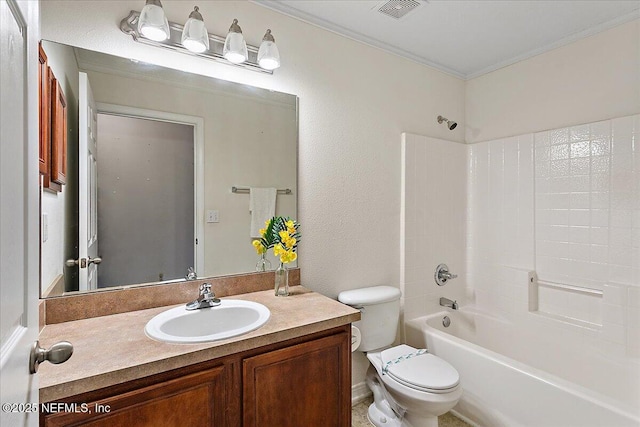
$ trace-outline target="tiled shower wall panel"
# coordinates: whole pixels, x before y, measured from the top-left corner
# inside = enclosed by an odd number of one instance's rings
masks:
[[[467,263],[468,278],[476,304],[489,310],[506,313],[527,310],[528,292],[527,271],[534,270],[534,212],[533,135],[530,134],[474,144],[468,148],[468,162],[469,172],[467,230],[468,234]]]
[[[601,289],[608,283],[639,286],[640,280],[640,115],[636,115],[584,125],[535,133],[536,268],[540,279],[562,283]]]
[[[467,234],[467,279],[477,307],[515,320],[550,325],[586,337],[590,348],[606,349],[607,354],[640,356],[640,254],[640,196],[639,115],[568,128],[469,145],[469,167]],[[539,311],[560,316],[556,320],[544,319],[529,312],[527,273],[536,269],[541,280],[571,284],[603,290],[601,298],[541,287]],[[591,323],[595,327],[579,327],[585,323],[564,322],[560,319],[575,319]]]
[[[466,190],[467,176],[466,155],[467,147],[463,144],[411,134],[403,134],[402,139],[403,154],[401,247],[401,278],[405,319],[413,318],[440,310],[439,297],[445,297],[462,302],[465,297],[466,278],[465,269],[465,245]],[[460,276],[441,287],[436,285],[434,278],[435,269],[439,263],[446,263],[452,272]]]

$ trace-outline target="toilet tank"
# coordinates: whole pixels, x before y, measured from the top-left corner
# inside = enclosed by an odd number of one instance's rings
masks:
[[[391,286],[377,286],[344,291],[337,296],[340,302],[361,310],[361,320],[352,324],[361,331],[361,344],[357,349],[364,352],[383,348],[392,344],[395,340],[399,318],[401,293],[399,289]]]

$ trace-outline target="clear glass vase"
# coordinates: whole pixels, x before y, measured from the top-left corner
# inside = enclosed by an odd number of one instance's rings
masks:
[[[260,258],[256,265],[256,270],[257,272],[261,272],[270,271],[272,268],[271,262],[266,258],[266,253],[262,253]]]
[[[289,279],[288,275],[289,273],[288,269],[285,264],[281,262],[278,267],[275,271],[275,296],[289,296]]]

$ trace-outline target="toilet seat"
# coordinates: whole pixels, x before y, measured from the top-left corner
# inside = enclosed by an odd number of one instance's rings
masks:
[[[456,369],[446,361],[432,354],[426,352],[422,353],[410,346],[403,344],[380,352],[380,358],[384,372],[380,372],[381,376],[386,376],[407,387],[417,390],[436,394],[447,393],[459,385],[459,375]]]

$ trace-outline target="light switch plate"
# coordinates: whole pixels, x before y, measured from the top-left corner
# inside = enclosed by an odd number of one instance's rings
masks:
[[[206,222],[209,223],[218,223],[219,221],[219,211],[217,210],[209,210],[207,211]]]

